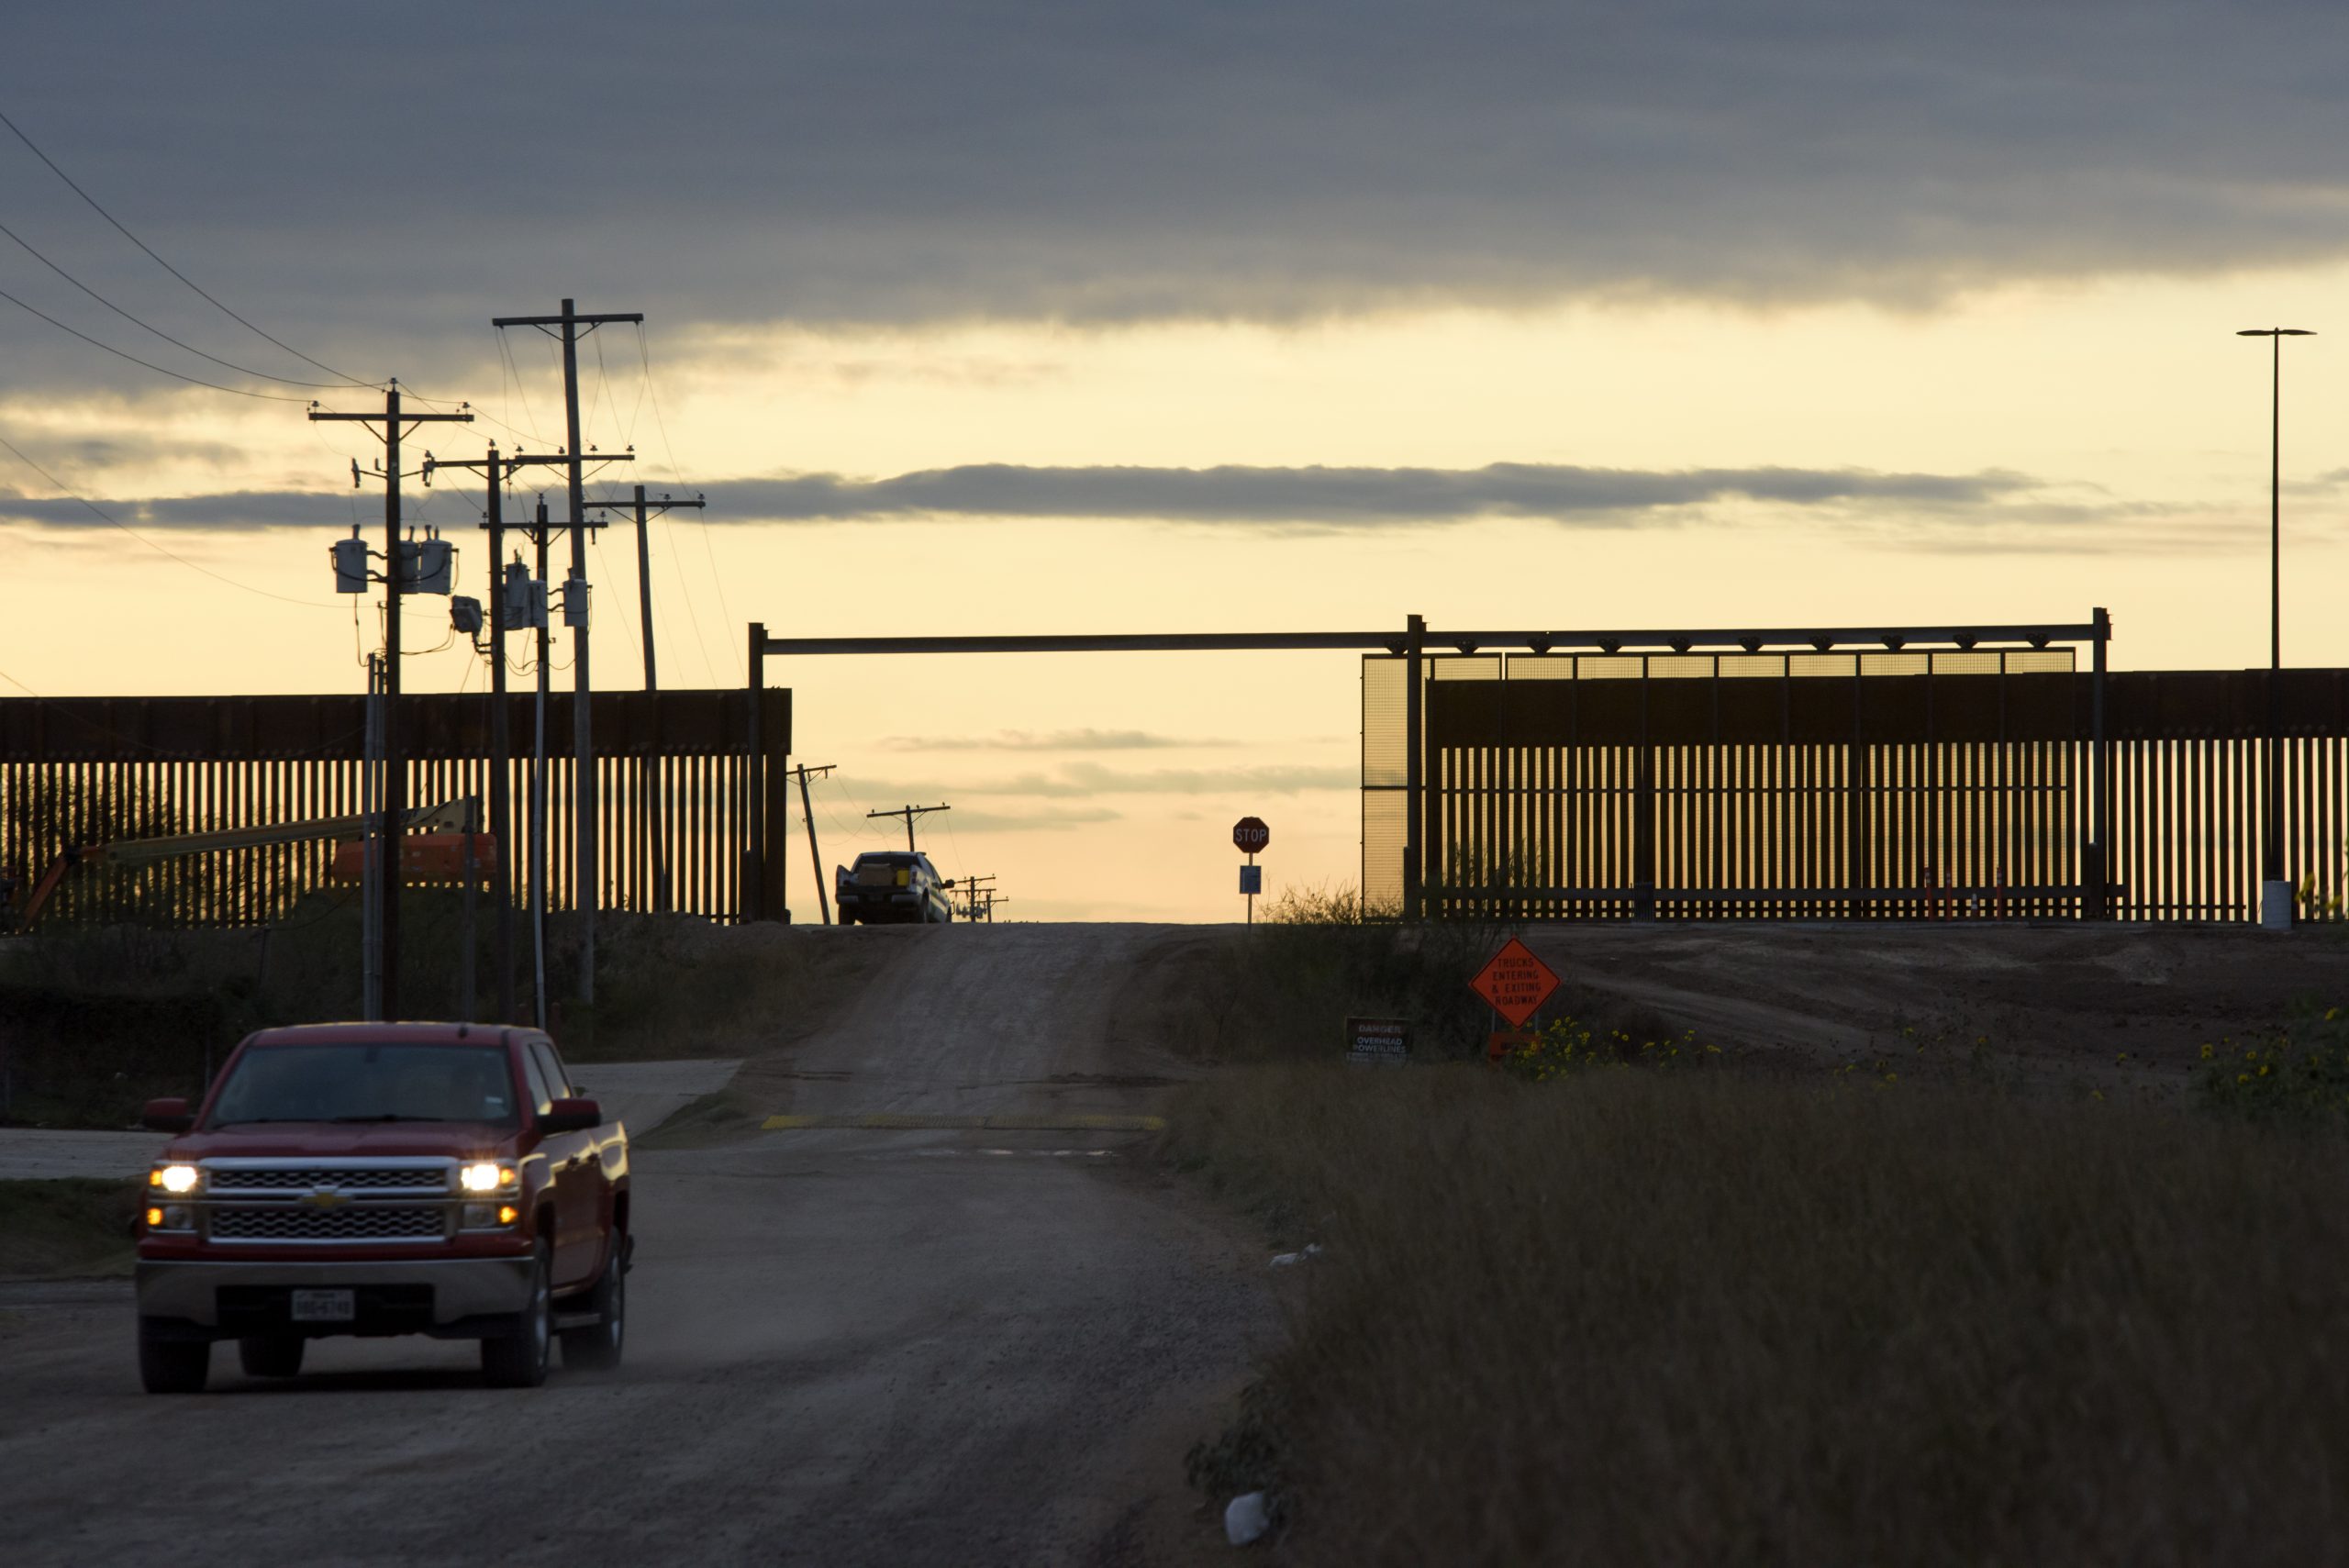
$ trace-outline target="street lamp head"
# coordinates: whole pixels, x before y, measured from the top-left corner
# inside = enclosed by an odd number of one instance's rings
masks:
[[[2243,336],[2267,336],[2271,337],[2292,336],[2309,336],[2317,335],[2313,330],[2278,328],[2254,329],[2240,329],[2236,335]]]

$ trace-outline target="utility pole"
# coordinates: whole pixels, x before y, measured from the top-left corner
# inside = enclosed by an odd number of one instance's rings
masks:
[[[658,692],[648,539],[648,503],[643,484],[632,487],[640,585],[640,604],[645,688],[648,693]],[[664,912],[669,908],[670,884],[658,758],[645,758],[641,777],[650,826],[649,840],[652,856],[655,909]],[[651,506],[655,514],[674,508],[703,508],[706,505],[706,495],[686,502],[665,495]],[[592,502],[589,506],[609,510],[624,505],[618,502]]]
[[[568,454],[524,454],[519,450],[502,458],[493,442],[484,460],[440,460],[428,450],[422,471],[428,488],[437,469],[447,468],[484,472],[488,481],[483,528],[489,533],[493,563],[491,619],[493,659],[492,749],[495,753],[491,789],[492,831],[499,844],[499,1022],[515,1022],[512,973],[512,885],[508,782],[510,750],[506,696],[505,635],[515,628],[507,597],[502,495],[506,480],[526,466],[569,463]],[[538,629],[541,675],[538,684],[541,707],[545,694],[546,617],[534,595],[525,619]],[[541,502],[535,529],[528,523],[521,527],[539,542],[537,584],[543,589],[546,568],[544,543],[547,521]],[[598,454],[607,461],[626,461],[629,454]],[[542,999],[539,1005],[539,1027],[545,1027]],[[542,950],[541,929],[533,934]]]
[[[489,534],[489,621],[492,672],[490,725],[491,749],[489,788],[490,831],[496,844],[497,926],[496,929],[497,1021],[502,1025],[517,1022],[513,966],[514,915],[510,785],[510,748],[506,637],[512,628],[506,574],[502,500],[504,482],[516,464],[503,461],[494,441],[481,462],[439,460],[428,450],[423,473],[428,488],[437,467],[480,469],[485,475],[487,492],[483,527]]]
[[[380,925],[382,906],[377,891],[384,874],[383,834],[373,831],[365,840],[362,876],[362,1014],[368,1022],[382,1018],[382,951]],[[367,657],[368,693],[365,709],[364,768],[362,783],[362,814],[369,816],[381,808],[377,793],[382,752],[382,654],[371,652]]]
[[[2237,336],[2270,338],[2271,345],[2271,661],[2266,686],[2263,869],[2260,922],[2267,928],[2289,929],[2293,892],[2285,871],[2283,759],[2279,706],[2281,660],[2280,607],[2280,353],[2282,338],[2317,335],[2311,330],[2274,327],[2239,331]]]
[[[837,767],[831,764],[811,767],[803,763],[793,770],[798,780],[803,801],[803,815],[807,831],[815,884],[819,902],[819,923],[828,925],[832,922],[821,869],[821,861],[809,796],[808,781],[810,775],[827,775]]]
[[[549,1028],[550,1013],[546,977],[545,921],[547,909],[549,776],[546,720],[550,684],[551,634],[547,606],[548,541],[551,529],[546,504],[542,497],[536,503],[535,528],[529,530],[535,550],[535,573],[531,610],[536,631],[535,652],[534,750],[531,780],[532,806],[531,870],[534,1022],[541,1031]]]
[[[329,412],[313,405],[307,415],[312,422],[362,422],[385,445],[382,472],[385,484],[385,562],[384,672],[381,727],[384,780],[379,823],[383,873],[378,879],[382,1020],[394,1021],[400,1018],[398,899],[405,879],[401,852],[406,806],[404,761],[400,751],[396,715],[400,681],[401,600],[408,586],[401,541],[400,457],[402,436],[423,423],[473,421],[464,405],[451,413],[403,413],[398,381],[394,377],[388,384],[383,415]],[[354,482],[360,474],[354,461]]]
[[[950,805],[941,804],[937,806],[907,806],[897,809],[867,811],[868,818],[903,817],[906,820],[908,852],[916,850],[914,836],[914,818],[920,815],[952,809]]]
[[[599,900],[597,879],[597,817],[592,732],[591,682],[586,594],[584,467],[576,350],[580,331],[616,322],[642,323],[642,313],[577,314],[571,297],[562,299],[560,316],[492,318],[496,328],[528,325],[559,337],[562,346],[572,543],[570,585],[566,584],[565,618],[574,631],[574,720],[577,746],[574,787],[576,907],[583,926],[577,999],[592,1006],[595,995],[596,920]],[[580,600],[575,612],[570,596],[575,591]]]
[[[993,887],[982,887],[982,884],[991,884],[997,880],[996,873],[981,875],[967,875],[961,880],[965,895],[965,918],[975,921],[981,917],[982,903],[984,898],[990,924],[992,905],[998,899]]]

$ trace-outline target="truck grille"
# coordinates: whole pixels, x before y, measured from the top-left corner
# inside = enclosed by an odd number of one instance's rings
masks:
[[[287,1204],[264,1207],[217,1207],[210,1212],[209,1235],[214,1241],[440,1241],[445,1238],[443,1207],[355,1203],[327,1209]]]
[[[284,1191],[306,1192],[324,1186],[345,1191],[447,1191],[450,1184],[446,1165],[437,1162],[431,1166],[405,1168],[287,1168],[243,1169],[215,1167],[210,1171],[209,1188],[213,1192]]]

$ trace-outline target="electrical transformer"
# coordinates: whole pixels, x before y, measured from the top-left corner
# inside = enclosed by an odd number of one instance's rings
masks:
[[[535,584],[527,567],[518,561],[506,565],[503,584],[504,604],[503,621],[508,630],[531,628],[543,623],[542,614],[543,595],[539,595],[537,601],[542,607],[539,619],[533,617],[533,592]]]
[[[335,573],[335,593],[356,595],[364,594],[368,588],[368,549],[354,523],[351,538],[334,542],[330,548],[330,555]]]

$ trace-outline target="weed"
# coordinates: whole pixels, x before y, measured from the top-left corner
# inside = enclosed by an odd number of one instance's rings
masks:
[[[2324,1010],[2306,1009],[2293,1023],[2248,1045],[2238,1045],[2232,1038],[2202,1045],[2195,1085],[2204,1106],[2226,1116],[2300,1124],[2336,1124],[2349,1122],[2349,1012],[2333,1006]]]
[[[1720,1048],[1699,1042],[1693,1029],[1668,1038],[1640,1038],[1624,1029],[1605,1030],[1570,1016],[1555,1019],[1534,1033],[1532,1040],[1499,1057],[1499,1065],[1517,1077],[1531,1082],[1542,1082],[1591,1069],[1642,1067],[1667,1072],[1714,1066],[1723,1059]]]
[[[0,1277],[122,1273],[132,1253],[140,1188],[137,1183],[91,1178],[0,1181]]]

